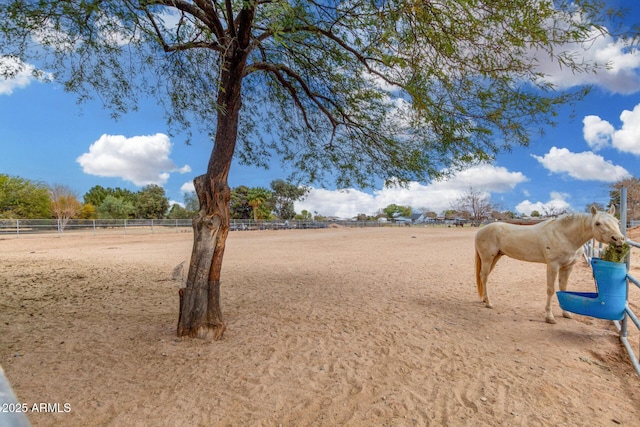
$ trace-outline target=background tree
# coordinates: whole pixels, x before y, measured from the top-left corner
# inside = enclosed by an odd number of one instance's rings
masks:
[[[196,214],[199,210],[198,199],[194,192],[184,192],[183,197],[185,206],[184,207],[176,203],[172,205],[166,218],[175,219],[192,219]]]
[[[135,206],[136,202],[136,193],[130,190],[118,187],[114,188],[109,187],[105,188],[99,185],[96,185],[89,190],[83,197],[84,204],[89,203],[95,206],[100,206],[108,195],[112,196],[126,202],[128,202]]]
[[[610,204],[614,204],[619,212],[620,202],[620,189],[623,187],[627,188],[627,219],[640,219],[640,179],[635,177],[631,177],[615,183],[611,186],[610,197],[611,199]],[[618,211],[616,215],[620,215]]]
[[[271,186],[273,197],[273,210],[278,218],[285,220],[293,219],[295,216],[294,202],[303,200],[310,190],[309,187],[303,186],[299,186],[292,184],[280,179],[271,182],[270,186]]]
[[[109,195],[113,195],[111,191],[99,185],[95,185],[86,192],[83,197],[84,204],[90,204],[94,206],[100,206],[108,194]]]
[[[97,217],[97,210],[95,206],[90,203],[86,203],[82,206],[80,214],[80,218],[85,219],[96,219]]]
[[[50,196],[51,210],[54,216],[58,221],[60,230],[63,231],[70,219],[77,217],[81,214],[82,207],[81,203],[78,201],[76,192],[69,187],[59,184],[53,184],[49,190]]]
[[[601,4],[597,0],[540,2],[536,0],[423,2],[414,0],[379,2],[359,0],[323,2],[245,1],[93,0],[10,0],[0,3],[0,51],[52,72],[65,87],[87,100],[95,91],[116,116],[133,110],[144,93],[157,97],[174,129],[189,131],[195,122],[200,133],[212,135],[214,142],[206,173],[193,180],[201,209],[194,220],[194,245],[185,289],[181,290],[178,335],[222,337],[225,328],[220,307],[220,275],[230,216],[228,176],[235,154],[241,162],[265,166],[273,153],[294,167],[299,182],[335,180],[339,187],[372,186],[378,176],[390,182],[424,181],[490,158],[513,145],[528,145],[533,129],[550,123],[561,105],[578,99],[587,92],[558,93],[540,76],[532,51],[574,72],[589,71],[589,64],[575,61],[570,51],[557,47],[594,39],[594,17],[601,16]]]
[[[169,210],[168,214],[165,216],[169,219],[190,219],[193,217],[193,213],[180,205],[178,203],[174,203]]]
[[[247,201],[248,205],[252,207],[253,217],[254,221],[258,221],[258,219],[267,219],[270,213],[269,211],[259,209],[272,197],[272,192],[263,187],[256,187],[254,188],[249,188],[247,195]]]
[[[296,214],[295,219],[301,221],[309,221],[313,220],[313,216],[311,212],[308,211],[303,209],[300,213],[301,214]]]
[[[128,219],[134,217],[136,210],[135,206],[130,202],[108,194],[105,198],[97,210],[98,216],[101,219]]]
[[[0,174],[0,218],[21,219],[51,218],[50,200],[48,188],[44,183],[29,180],[19,177],[14,177],[4,174]]]
[[[506,210],[500,211],[495,210],[491,214],[491,218],[496,220],[505,221],[514,219],[518,216],[515,212]]]
[[[410,217],[412,212],[411,206],[402,206],[395,204],[391,204],[382,209],[382,211],[388,219],[392,219],[398,216]]]
[[[599,211],[601,211],[606,210],[605,206],[601,203],[597,202],[593,202],[588,204],[587,204],[584,211],[585,212],[589,213],[591,210],[592,205],[594,207]]]
[[[490,200],[490,196],[489,194],[470,187],[469,189],[464,192],[462,196],[461,196],[452,203],[452,207],[461,213],[465,211],[467,219],[471,219],[473,225],[477,226],[486,219],[490,218],[494,208]]]
[[[187,192],[183,194],[183,197],[185,205],[185,209],[190,212],[194,215],[200,210],[199,203],[197,196],[194,192]]]
[[[418,212],[424,216],[426,218],[431,218],[435,219],[437,217],[437,213],[429,208],[427,207],[420,207],[422,208],[418,208],[417,211]]]
[[[454,219],[459,216],[459,212],[455,209],[447,209],[442,212],[442,216],[447,220],[451,220]]]
[[[245,186],[240,186],[231,190],[230,203],[230,215],[232,219],[252,219],[252,209],[248,202],[248,198],[249,188]]]
[[[168,212],[169,206],[169,201],[165,194],[165,189],[155,184],[151,184],[144,187],[137,193],[135,198],[136,216],[137,218],[150,219],[163,219]]]
[[[551,205],[547,205],[543,207],[543,216],[548,217],[556,217],[566,213],[567,212],[566,208],[563,208]]]

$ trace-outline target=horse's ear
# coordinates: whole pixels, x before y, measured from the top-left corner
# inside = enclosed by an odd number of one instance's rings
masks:
[[[590,207],[590,211],[592,215],[596,215],[597,211],[597,207],[596,209],[595,205],[591,205]]]
[[[612,204],[607,212],[612,215],[615,213],[615,206],[616,205]]]

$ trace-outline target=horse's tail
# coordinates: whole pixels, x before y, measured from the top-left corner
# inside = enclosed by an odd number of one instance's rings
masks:
[[[483,296],[484,291],[482,281],[480,275],[480,273],[482,265],[482,261],[479,254],[479,253],[476,247],[475,256],[475,271],[478,293],[480,298],[484,297]]]

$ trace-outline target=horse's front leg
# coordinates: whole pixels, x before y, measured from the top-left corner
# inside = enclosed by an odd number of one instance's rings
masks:
[[[559,273],[559,287],[560,291],[567,291],[568,279],[570,274],[573,268],[573,264],[560,268]],[[571,319],[573,314],[567,311],[563,310],[562,313],[565,318]]]
[[[547,264],[547,300],[545,308],[546,313],[545,320],[547,323],[554,324],[557,322],[556,321],[551,310],[551,304],[552,298],[555,293],[555,282],[558,275],[558,266],[551,264]]]

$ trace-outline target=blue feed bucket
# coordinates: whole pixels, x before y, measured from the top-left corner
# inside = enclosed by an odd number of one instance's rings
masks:
[[[593,273],[597,288],[598,293],[558,291],[557,295],[559,303],[562,309],[574,313],[609,320],[622,320],[627,299],[626,266],[624,263],[618,263],[602,260],[598,258],[592,258],[591,262]]]

